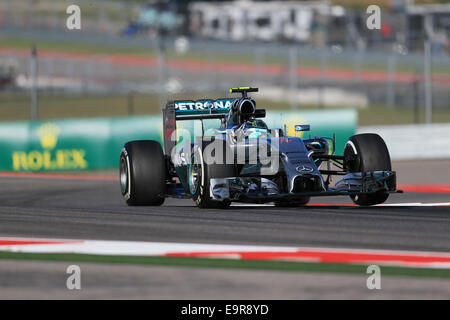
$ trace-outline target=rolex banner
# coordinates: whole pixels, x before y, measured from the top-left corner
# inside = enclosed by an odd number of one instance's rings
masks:
[[[139,116],[122,118],[102,118],[59,120],[54,120],[34,122],[0,122],[0,170],[7,171],[64,171],[98,169],[117,168],[120,152],[125,142],[133,140],[150,139],[162,142],[162,116]],[[284,128],[285,123],[288,135],[295,135],[294,124],[311,124],[311,132],[302,132],[304,138],[318,136],[331,136],[336,132],[337,152],[341,153],[347,138],[355,133],[356,119],[356,112],[352,110],[332,110],[334,111],[276,112],[268,112],[265,120],[270,128]],[[194,134],[202,134],[194,129],[196,122],[200,125],[200,121],[183,121],[177,123],[178,127],[188,129]],[[220,126],[220,120],[209,120],[204,122],[205,130]]]
[[[120,151],[126,141],[141,139],[152,139],[161,141],[161,134],[162,122],[160,117],[132,117],[128,118],[100,118],[69,120],[55,120],[39,122],[26,122],[0,123],[0,170],[15,171],[64,171],[110,168],[118,167]]]

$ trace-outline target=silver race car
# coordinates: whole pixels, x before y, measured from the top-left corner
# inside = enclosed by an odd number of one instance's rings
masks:
[[[130,141],[125,144],[120,157],[120,181],[122,194],[129,205],[161,205],[166,197],[192,198],[199,208],[227,208],[231,202],[263,203],[274,202],[276,206],[285,207],[305,205],[312,196],[328,196],[339,195],[350,196],[356,205],[369,206],[385,202],[390,193],[402,192],[396,189],[396,173],[392,171],[389,152],[383,139],[375,134],[358,134],[349,138],[342,155],[335,155],[335,137],[316,137],[309,139],[286,135],[284,128],[268,128],[263,119],[266,115],[266,110],[256,108],[256,102],[247,95],[259,89],[250,87],[231,88],[230,92],[241,94],[237,99],[228,99],[185,101],[169,101],[163,110],[164,132],[164,150],[159,142],[151,140]],[[201,120],[201,135],[191,140],[191,132],[177,127],[178,121]],[[205,132],[203,122],[212,119],[220,119],[220,127]],[[310,125],[299,124],[294,127],[296,132],[309,131]],[[340,176],[333,185],[331,176]]]

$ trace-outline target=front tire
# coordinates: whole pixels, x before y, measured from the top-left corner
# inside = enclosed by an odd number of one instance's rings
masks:
[[[224,146],[223,153],[224,157],[222,163],[210,163],[209,155],[204,153],[205,149],[209,144],[214,143],[214,139],[212,142],[203,142],[201,147],[197,146],[194,150],[192,156],[189,173],[189,185],[193,200],[199,208],[216,208],[225,209],[229,207],[232,201],[228,200],[219,201],[211,199],[210,190],[210,179],[215,178],[226,178],[235,176],[235,168],[234,163],[229,165],[226,161],[226,146]]]
[[[122,194],[129,206],[159,206],[163,204],[165,199],[164,196],[166,192],[166,166],[164,156],[161,145],[157,141],[149,140],[138,140],[129,142],[125,144],[120,156],[120,182]]]
[[[352,172],[387,171],[391,171],[391,161],[388,149],[383,139],[377,134],[366,133],[352,136],[347,143],[344,150],[344,160],[348,171]],[[369,206],[384,203],[388,198],[390,194],[383,192],[379,192],[371,194],[362,194],[350,196],[354,203],[361,206]]]

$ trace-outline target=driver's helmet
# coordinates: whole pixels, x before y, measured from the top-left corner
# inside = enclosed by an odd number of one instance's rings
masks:
[[[268,130],[268,126],[267,125],[263,120],[259,119],[253,119],[253,120],[249,122],[249,123],[251,127],[256,128]]]

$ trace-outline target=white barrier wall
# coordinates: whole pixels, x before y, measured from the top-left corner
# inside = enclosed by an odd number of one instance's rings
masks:
[[[432,124],[428,125],[424,124],[416,125],[375,126],[366,126],[357,128],[357,133],[378,133],[385,141],[391,154],[391,159],[396,160],[432,159],[437,159],[450,158],[450,123],[448,124]]]

